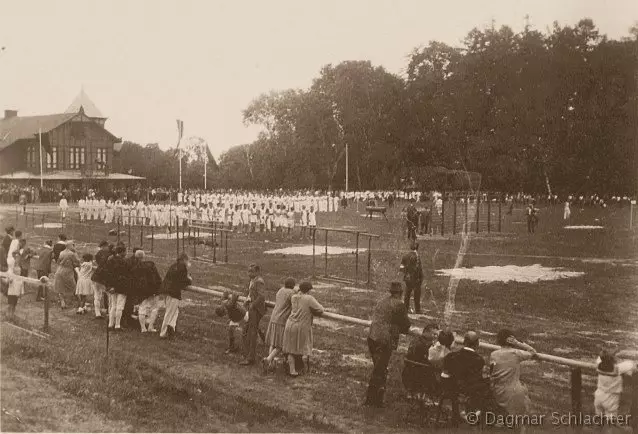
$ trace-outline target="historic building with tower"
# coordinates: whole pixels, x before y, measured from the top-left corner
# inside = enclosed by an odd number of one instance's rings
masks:
[[[0,182],[39,187],[41,182],[46,187],[58,189],[77,188],[92,188],[98,190],[110,190],[141,182],[145,178],[114,172],[113,167],[120,167],[117,161],[122,140],[105,128],[106,119],[82,89],[80,93],[64,113],[35,116],[20,116],[16,110],[5,110],[4,116],[0,121]]]

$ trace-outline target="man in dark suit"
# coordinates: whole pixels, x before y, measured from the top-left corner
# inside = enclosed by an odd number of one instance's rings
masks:
[[[397,349],[400,334],[408,334],[410,327],[410,323],[405,305],[401,300],[402,286],[400,282],[392,282],[390,288],[390,295],[378,302],[373,311],[371,324],[367,341],[370,353],[373,360],[374,367],[370,378],[365,405],[377,407],[382,407],[387,375],[387,370],[392,352]]]
[[[423,277],[422,265],[418,253],[418,244],[412,240],[411,247],[410,245],[411,251],[403,256],[400,268],[404,275],[404,281],[406,286],[406,290],[404,296],[404,301],[407,311],[410,312],[410,299],[413,292],[414,298],[415,313],[420,314],[421,312],[420,304],[421,294],[421,288]]]
[[[419,218],[419,214],[413,202],[411,202],[408,206],[406,210],[406,215],[408,231],[408,239],[412,240],[416,240],[416,232]]]
[[[5,229],[6,234],[3,239],[2,242],[2,246],[4,250],[4,259],[6,260],[13,237],[15,230],[13,226],[10,226]]]
[[[485,407],[485,402],[489,395],[489,383],[483,376],[483,370],[485,363],[484,358],[477,353],[479,346],[479,338],[477,333],[473,331],[468,331],[464,337],[463,348],[458,351],[453,351],[446,356],[443,361],[443,372],[441,376],[448,389],[454,392],[455,394],[462,393],[468,397],[467,411],[474,411]],[[458,414],[457,408],[454,414]]]

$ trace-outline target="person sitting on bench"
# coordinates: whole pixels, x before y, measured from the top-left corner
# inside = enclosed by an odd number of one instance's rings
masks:
[[[404,365],[402,373],[402,382],[407,392],[408,399],[422,399],[424,394],[428,394],[436,389],[438,385],[438,380],[434,376],[432,385],[432,378],[428,375],[428,371],[432,373],[435,368],[428,362],[428,351],[432,346],[437,336],[439,327],[435,324],[429,324],[424,327],[421,335],[413,337],[409,345],[407,353],[404,359]]]
[[[483,371],[485,364],[484,358],[477,353],[479,346],[479,339],[478,334],[474,331],[469,331],[464,335],[463,348],[458,351],[451,352],[443,359],[443,365],[442,382],[445,390],[445,394],[453,400],[454,413],[454,417],[458,417],[458,395],[465,395],[468,399],[466,407],[466,411],[475,411],[485,409],[485,403],[489,396],[489,382],[483,376]]]

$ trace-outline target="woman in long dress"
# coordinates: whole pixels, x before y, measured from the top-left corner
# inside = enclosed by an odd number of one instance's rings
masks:
[[[58,266],[54,278],[54,289],[60,299],[61,307],[65,309],[66,305],[63,294],[74,294],[76,287],[76,283],[74,273],[74,269],[80,266],[80,260],[75,252],[74,243],[71,241],[67,241],[65,250],[60,253],[58,260]]]
[[[291,376],[296,377],[299,375],[296,369],[296,359],[301,357],[307,373],[309,370],[309,356],[311,355],[313,347],[313,335],[312,331],[313,317],[320,316],[324,313],[324,309],[317,301],[314,297],[308,294],[312,287],[312,283],[305,281],[300,284],[298,293],[294,294],[291,298],[292,309],[285,326],[282,351],[288,355],[289,368]]]
[[[291,313],[292,307],[291,299],[295,292],[294,288],[296,283],[294,279],[290,277],[285,280],[284,285],[276,294],[275,306],[272,312],[269,325],[266,334],[266,342],[270,347],[269,355],[261,361],[264,372],[267,372],[271,367],[273,361],[282,350],[285,328],[288,319]]]
[[[520,381],[521,362],[536,357],[536,350],[530,346],[520,342],[516,339],[511,331],[505,329],[500,331],[497,336],[497,343],[502,347],[492,352],[490,356],[490,365],[491,373],[490,378],[493,395],[498,405],[511,415],[522,415],[529,414],[530,401],[528,395],[528,390]]]

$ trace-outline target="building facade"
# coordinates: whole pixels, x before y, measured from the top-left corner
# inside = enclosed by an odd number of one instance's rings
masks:
[[[106,120],[82,91],[66,112],[52,115],[19,117],[17,111],[5,110],[4,118],[0,119],[0,182],[33,185],[55,188],[89,188],[105,190],[141,182],[144,178],[112,172],[122,140],[104,128]]]

